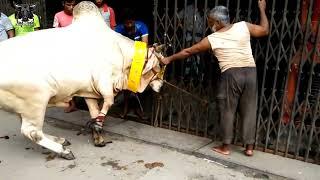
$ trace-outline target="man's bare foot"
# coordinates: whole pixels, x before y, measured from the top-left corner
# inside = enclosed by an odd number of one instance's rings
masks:
[[[77,108],[73,107],[68,107],[64,109],[65,114],[66,113],[70,113],[78,110]]]
[[[224,144],[222,145],[217,147],[213,147],[212,150],[221,154],[225,155],[229,155],[230,153],[230,151],[228,145]]]
[[[253,145],[247,145],[246,149],[244,150],[244,154],[247,156],[253,156]]]
[[[144,115],[144,113],[139,109],[135,109],[135,113],[139,118],[141,120],[148,120],[148,117]]]
[[[65,113],[70,113],[78,110],[76,107],[75,103],[72,99],[69,103],[69,106],[66,108],[64,110]]]
[[[244,150],[244,154],[247,156],[253,156],[253,150]]]
[[[123,119],[127,118],[127,113],[125,114],[119,114],[119,116],[122,120]]]
[[[127,118],[128,110],[128,104],[129,103],[125,102],[124,110],[122,114],[119,114],[120,118],[124,119]]]

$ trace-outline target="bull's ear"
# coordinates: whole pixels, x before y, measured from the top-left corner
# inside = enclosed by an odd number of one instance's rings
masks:
[[[154,47],[156,52],[158,53],[162,53],[165,49],[165,44],[160,44],[162,45],[155,44]]]

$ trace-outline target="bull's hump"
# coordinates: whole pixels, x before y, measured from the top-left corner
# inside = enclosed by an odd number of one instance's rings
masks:
[[[73,23],[75,26],[82,27],[79,29],[86,29],[90,28],[91,30],[93,29],[96,31],[102,30],[105,31],[106,29],[110,29],[111,30],[104,21],[104,20],[99,10],[95,4],[89,1],[82,1],[74,7],[73,12]]]

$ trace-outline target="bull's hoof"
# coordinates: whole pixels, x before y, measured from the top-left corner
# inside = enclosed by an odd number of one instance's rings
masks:
[[[94,146],[99,147],[104,147],[106,144],[102,135],[100,135],[96,134],[96,136],[95,134],[93,138],[94,142]]]
[[[106,144],[103,140],[103,142],[96,143],[95,141],[94,146],[98,147],[102,147],[106,146]]]
[[[100,137],[94,139],[94,146],[98,147],[102,147],[106,146],[106,144],[112,143],[112,140],[111,140],[107,138],[103,138],[102,136],[98,136]]]
[[[70,146],[72,144],[67,140],[66,140],[61,144],[64,146]]]
[[[92,134],[93,136],[94,146],[99,147],[103,147],[107,145],[105,144],[112,143],[112,141],[107,138],[104,138],[103,133],[104,132],[100,131],[93,130]]]
[[[75,157],[71,151],[68,153],[61,153],[61,155],[60,156],[65,159],[68,160],[74,160],[75,158]]]

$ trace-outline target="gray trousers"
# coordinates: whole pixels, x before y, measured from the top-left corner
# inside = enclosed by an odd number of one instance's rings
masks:
[[[222,134],[222,139],[224,144],[229,144],[232,142],[234,129],[234,122],[236,113],[239,113],[240,121],[239,121],[241,136],[244,144],[253,144],[255,140],[256,122],[257,100],[257,76],[255,67],[245,67],[241,68],[231,68],[222,73],[220,78],[220,82],[218,85],[217,101],[217,105],[219,116]]]

